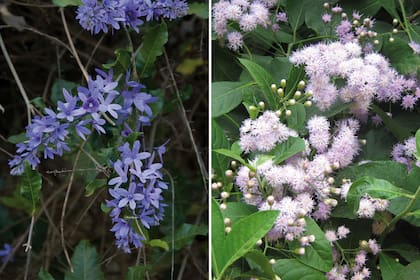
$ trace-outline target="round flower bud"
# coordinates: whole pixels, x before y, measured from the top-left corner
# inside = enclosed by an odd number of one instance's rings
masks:
[[[306,93],[306,96],[311,97],[313,95],[313,91],[312,90],[308,90]]]
[[[312,105],[312,101],[308,100],[304,102],[304,106],[307,107],[311,107]]]
[[[377,37],[378,33],[374,31],[372,33],[373,37]]]
[[[237,162],[235,161],[231,161],[231,164],[230,164],[232,168],[236,168],[237,166]]]
[[[228,177],[232,177],[233,175],[233,171],[229,169],[230,170],[226,170],[225,172],[225,176]]]
[[[283,280],[277,275],[275,275],[275,280]]]
[[[325,173],[327,173],[327,174],[332,172],[332,169],[330,165],[329,164],[325,166]]]
[[[328,187],[326,187],[322,189],[322,193],[326,195],[330,194],[330,188]]]
[[[367,141],[366,139],[359,139],[359,143],[362,145],[366,145]]]
[[[328,2],[325,2],[323,5],[323,6],[325,9],[329,9],[330,6]]]
[[[283,89],[286,85],[286,79],[282,79],[280,83],[281,87],[283,87]]]
[[[361,37],[365,37],[366,36],[366,32],[362,31],[363,32],[360,32],[359,36]]]
[[[261,102],[258,103],[258,106],[263,110],[265,106],[265,103],[261,101]]]
[[[335,181],[333,177],[328,177],[327,181],[329,184],[333,184]]]
[[[294,220],[290,218],[290,220],[289,218],[287,222],[288,226],[292,226],[296,223],[295,222]]]
[[[295,253],[299,255],[304,255],[305,253],[305,248],[303,247],[299,248],[298,248],[294,250]]]
[[[305,81],[301,80],[298,84],[297,87],[299,89],[303,89],[306,85]]]
[[[302,94],[301,91],[299,91],[299,90],[295,92],[294,97],[295,99],[299,99],[300,98]]]
[[[250,171],[249,173],[249,177],[253,178],[254,176],[255,178],[256,174],[254,171]]]
[[[272,129],[273,127],[273,130],[277,130],[278,129],[278,125],[274,124],[276,125],[273,125]]]
[[[370,29],[367,33],[367,34],[369,37],[373,37],[373,33],[374,34]]]
[[[334,162],[332,166],[334,168],[332,169],[336,169],[340,168],[340,166],[339,162]]]
[[[247,186],[251,188],[252,187],[255,185],[255,181],[253,180],[249,180],[247,184]]]
[[[310,241],[309,240],[308,236],[302,236],[300,239],[301,244],[306,244]]]
[[[315,236],[314,235],[309,235],[308,237],[310,243],[311,241],[311,243],[315,241]]]
[[[394,28],[392,31],[393,34],[397,34],[398,33],[398,29]]]
[[[255,106],[251,105],[248,107],[249,111],[255,111],[257,108]]]
[[[342,194],[341,193],[341,188],[331,188],[331,193],[335,194],[336,195]]]
[[[252,194],[250,193],[246,193],[244,196],[244,197],[246,200],[250,200],[252,198]]]
[[[231,231],[231,227],[225,227],[225,233],[229,234]]]
[[[303,209],[298,209],[297,214],[297,215],[299,218],[307,216],[306,215],[307,213],[308,212]]]
[[[367,241],[366,240],[363,240],[359,241],[359,245],[362,249],[366,249],[365,250],[369,248],[369,245]]]
[[[341,12],[341,16],[343,19],[347,18],[347,14],[343,12],[342,14]]]
[[[270,259],[269,262],[272,266],[273,265],[276,263],[275,259]]]
[[[306,225],[306,222],[304,218],[300,218],[296,220],[296,224],[299,226],[303,226]]]
[[[286,117],[290,117],[292,115],[292,111],[291,110],[287,110],[285,111]]]
[[[224,185],[220,182],[217,182],[218,189],[219,188],[220,188]]]
[[[293,105],[292,106],[296,104],[296,100],[295,99],[291,99],[288,101],[289,105]]]
[[[230,218],[226,218],[224,219],[224,223],[226,226],[230,226],[231,224],[231,219]]]
[[[369,26],[371,21],[370,20],[369,18],[365,18],[363,21],[363,22],[365,26]]]
[[[263,242],[260,238],[256,243],[257,246],[261,246],[263,243]]]
[[[326,200],[328,201],[326,204],[332,207],[336,207],[338,203],[336,199],[334,199],[330,198]]]
[[[277,90],[277,88],[276,84],[272,84],[271,86],[271,90],[274,92],[278,91]]]
[[[271,206],[274,204],[275,200],[274,196],[271,195],[267,197],[267,203]]]
[[[223,199],[227,199],[229,197],[229,193],[227,192],[223,192],[222,191],[221,196]]]
[[[394,18],[392,23],[394,26],[398,24],[399,23],[398,19]]]
[[[222,211],[227,209],[227,204],[226,203],[222,203],[221,205],[220,203],[220,208]]]
[[[211,187],[212,187],[213,190],[217,190],[218,188],[218,184],[216,183],[212,183]]]
[[[390,37],[389,40],[390,43],[393,43],[394,42],[394,38],[392,37]]]
[[[284,95],[284,90],[281,88],[280,87],[277,91],[278,95],[281,97],[285,96]]]
[[[377,39],[372,42],[376,45],[380,44],[379,43],[379,39],[378,41]]]
[[[280,117],[281,115],[281,111],[279,110],[278,109],[275,113],[277,117]]]
[[[358,26],[359,25],[359,21],[358,20],[354,20],[353,23],[353,25]]]

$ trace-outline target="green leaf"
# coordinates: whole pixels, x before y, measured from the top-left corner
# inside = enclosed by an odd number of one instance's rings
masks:
[[[308,266],[320,271],[326,272],[330,271],[333,265],[333,261],[332,252],[331,246],[328,240],[326,239],[324,231],[322,231],[315,221],[308,217],[305,218],[306,222],[306,227],[305,234],[309,235],[313,234],[315,237],[315,242],[311,243],[306,249],[304,256],[297,256],[296,259]],[[300,242],[296,242],[291,244],[291,248],[293,249],[301,247]]]
[[[239,220],[232,228],[231,232],[228,234],[223,243],[223,250],[218,252],[221,256],[222,261],[220,265],[221,269],[221,274],[232,264],[238,259],[246,254],[251,249],[255,246],[256,242],[260,239],[272,228],[273,224],[277,217],[279,212],[270,210],[271,211],[259,211]]]
[[[275,164],[278,164],[298,153],[304,150],[305,150],[305,144],[304,140],[298,137],[289,137],[286,141],[276,146],[270,153],[274,153],[274,158],[273,160]]]
[[[41,268],[38,274],[38,280],[54,280],[54,278],[49,272],[44,270],[44,268]]]
[[[114,71],[114,73],[124,73],[125,75],[125,71],[130,67],[131,54],[131,50],[127,48],[119,48],[114,51],[116,57],[114,61],[109,63],[103,64],[104,69],[111,69],[111,67]]]
[[[215,278],[218,279],[222,271],[223,261],[223,256],[222,252],[219,248],[224,248],[224,238],[225,234],[223,217],[219,205],[213,197],[211,200],[211,246],[212,268]]]
[[[411,263],[404,267],[400,272],[394,279],[395,280],[418,280],[418,279],[420,272],[420,260]]]
[[[52,3],[57,6],[59,7],[74,6],[78,6],[82,5],[82,1],[80,0],[53,0]]]
[[[384,248],[384,249],[396,252],[402,257],[409,262],[413,262],[419,260],[420,260],[420,253],[419,249],[415,246],[405,243],[401,243],[403,244],[393,244],[392,246]]]
[[[195,225],[184,223],[186,224],[182,224],[179,228],[177,228],[174,234],[174,249],[177,250],[181,249],[186,246],[192,243],[197,235],[207,235],[208,233],[208,227],[203,225]],[[164,238],[164,242],[165,241],[169,243],[172,243],[171,236],[169,235]]]
[[[32,206],[31,201],[24,197],[22,195],[20,191],[20,187],[17,187],[13,192],[13,196],[1,196],[0,198],[0,202],[4,205],[13,208],[20,209],[26,211],[30,216],[32,213]]]
[[[416,143],[417,159],[419,162],[420,160],[420,129],[418,129],[415,135]]]
[[[217,149],[213,151],[215,152],[234,159],[238,161],[239,162],[244,165],[249,166],[243,158],[239,155],[230,150],[226,149]]]
[[[13,144],[17,144],[23,142],[27,139],[25,133],[21,133],[19,134],[13,135],[7,138],[7,141]]]
[[[379,0],[380,3],[385,10],[394,18],[400,19],[399,13],[398,13],[396,5],[395,0]]]
[[[392,43],[388,42],[384,42],[384,45],[382,51],[384,55],[388,57],[393,67],[395,67],[398,72],[405,75],[416,75],[420,68],[420,56],[414,53],[412,49],[408,45],[408,41],[395,37]]]
[[[60,79],[58,79],[54,81],[54,82],[51,89],[51,102],[55,104],[59,101],[63,101],[64,100],[63,93],[63,88],[65,88],[69,93],[78,86],[76,83]]]
[[[345,11],[349,11],[350,12],[354,10],[358,11],[362,14],[364,15],[368,15],[372,16],[376,14],[381,7],[381,4],[379,0],[371,0],[367,1],[363,0],[343,0],[345,1],[340,1],[340,3]]]
[[[107,185],[107,180],[105,179],[95,179],[87,185],[86,184],[85,191],[85,196],[88,197],[94,194],[96,190],[97,190]]]
[[[151,266],[149,265],[144,265],[140,266],[134,266],[128,267],[128,271],[125,279],[127,280],[131,280],[146,279],[146,272],[151,270]]]
[[[148,241],[147,245],[148,244],[152,247],[157,247],[161,248],[166,251],[169,251],[169,246],[167,242],[161,239],[153,239],[149,241]]]
[[[382,277],[383,280],[393,280],[395,276],[399,275],[400,271],[404,268],[404,266],[398,262],[393,258],[392,258],[384,253],[381,253],[379,257],[379,261],[380,269]]]
[[[243,95],[245,91],[249,90],[253,83],[229,82],[213,82],[212,85],[212,118],[220,116],[229,112],[241,104]]]
[[[227,209],[222,212],[224,218],[230,218],[231,222],[232,226],[233,225],[239,220],[256,212],[257,212],[257,208],[255,206],[247,204],[240,202],[229,202],[229,207],[225,208]]]
[[[280,259],[273,265],[273,269],[276,274],[280,276],[282,280],[325,280],[326,278],[324,273],[311,267],[306,265],[295,259]]]
[[[330,25],[323,22],[320,15],[324,14],[325,12],[325,8],[323,6],[324,0],[306,0],[305,3],[305,22],[307,26],[317,32],[317,34],[321,35],[325,35],[329,34],[331,29]],[[336,1],[328,1],[329,4],[333,6]]]
[[[27,199],[31,202],[31,215],[33,215],[38,209],[40,201],[40,193],[42,185],[42,178],[40,174],[36,170],[32,170],[30,166],[26,164],[24,173],[22,174],[21,179],[19,186],[21,195]]]
[[[279,105],[276,96],[271,89],[271,85],[275,83],[274,78],[263,68],[259,65],[252,61],[245,59],[239,59],[240,63],[244,66],[258,86],[262,92],[266,101],[268,102],[267,106],[268,108],[277,109]]]
[[[194,14],[203,19],[208,19],[209,15],[208,10],[209,9],[208,2],[202,3],[192,2],[194,3],[189,3],[188,15],[189,14]]]
[[[402,127],[392,119],[381,109],[376,105],[372,105],[372,110],[381,117],[385,125],[392,133],[397,139],[401,141],[411,136],[411,134],[407,129]]]
[[[270,264],[268,259],[261,251],[255,250],[250,250],[245,256],[251,268],[258,268],[262,272],[268,277],[270,277],[267,279],[275,279],[275,275],[273,271],[272,265]]]
[[[287,0],[286,3],[286,12],[288,16],[288,22],[290,25],[294,33],[295,33],[298,28],[303,24],[305,16],[305,7],[306,1]]]
[[[168,33],[166,24],[163,21],[162,23],[147,29],[147,30],[143,37],[142,45],[140,48],[139,54],[137,57],[137,61],[141,66],[141,70],[139,74],[141,78],[147,70],[153,65],[157,57],[163,54],[164,46],[168,40]]]
[[[96,280],[104,279],[104,277],[100,267],[99,258],[95,247],[90,244],[88,240],[81,240],[76,247],[71,259],[74,270],[74,272],[67,271],[65,274],[65,280],[87,280],[98,279]]]
[[[306,118],[306,111],[304,105],[300,103],[296,103],[296,104],[287,108],[291,110],[292,114],[288,117],[287,118],[288,127],[293,129],[298,130],[302,127],[305,122]]]
[[[211,124],[212,134],[211,133],[212,141],[212,149],[219,149],[217,148],[228,149],[229,147],[229,143],[225,134],[223,130],[215,120],[212,120],[212,126]],[[216,175],[223,176],[225,171],[228,167],[229,163],[229,159],[225,156],[212,151],[212,168],[213,168]]]

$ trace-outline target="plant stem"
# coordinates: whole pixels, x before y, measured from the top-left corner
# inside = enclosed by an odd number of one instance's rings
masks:
[[[403,0],[399,0],[399,3],[403,19],[404,23],[404,28],[407,33],[408,37],[409,37],[410,41],[413,41],[410,30],[410,25],[407,18],[406,13],[403,2],[404,2]]]

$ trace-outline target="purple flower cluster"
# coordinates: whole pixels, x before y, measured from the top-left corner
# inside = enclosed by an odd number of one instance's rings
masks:
[[[154,19],[165,18],[172,20],[186,15],[188,10],[188,6],[185,0],[158,0],[154,1],[134,0],[82,0],[82,4],[77,10],[77,14],[76,18],[82,27],[93,34],[97,34],[102,31],[107,34],[109,28],[119,30],[121,25],[133,28],[137,32],[139,32],[139,27],[146,21],[150,21]]]
[[[76,97],[63,88],[63,93],[64,101],[58,101],[56,111],[46,108],[44,116],[35,116],[31,123],[26,128],[26,140],[17,144],[17,148],[16,155],[9,162],[12,175],[21,175],[24,171],[25,167],[25,163],[29,163],[34,170],[40,162],[39,153],[42,152],[44,159],[53,159],[57,156],[62,156],[64,151],[71,151],[66,141],[71,131],[75,131],[78,136],[84,140],[94,129],[100,134],[105,134],[105,130],[104,126],[106,122],[103,116],[108,115],[122,123],[132,112],[132,103],[140,114],[138,125],[147,124],[152,113],[148,104],[157,101],[154,97],[141,91],[144,86],[136,82],[128,80],[129,74],[127,77],[125,88],[121,93],[116,90],[118,83],[113,80],[113,72],[106,73],[100,70],[96,70],[98,74],[95,78],[89,77],[87,87],[80,86],[76,89],[78,93]],[[123,106],[117,104],[117,99],[121,94],[125,99]]]
[[[420,167],[420,161],[416,157],[417,150],[416,145],[416,141],[415,137],[410,137],[403,142],[405,143],[398,143],[394,146],[391,154],[392,158],[394,161],[402,163],[406,165],[409,170],[413,167],[413,164],[419,167]]]
[[[155,162],[155,152],[151,153],[142,151],[140,141],[136,140],[131,148],[128,142],[119,148],[121,159],[118,159],[113,165],[117,175],[107,183],[111,186],[115,186],[108,191],[114,199],[107,201],[107,206],[112,209],[110,215],[114,224],[111,230],[115,235],[117,247],[123,249],[125,252],[130,253],[130,244],[137,248],[142,247],[142,241],[146,238],[142,232],[142,227],[149,229],[152,226],[158,225],[163,218],[164,207],[167,206],[162,203],[162,190],[167,188],[167,184],[162,181],[162,175],[160,171],[162,164],[161,158],[164,151],[162,147],[157,148],[159,162]],[[128,185],[128,189],[121,187]]]
[[[267,235],[270,241],[274,241],[283,238],[289,241],[304,237],[306,223],[303,217],[308,216],[317,220],[324,220],[328,219],[332,209],[337,205],[337,198],[348,191],[348,186],[337,187],[333,178],[335,170],[348,166],[359,152],[359,142],[356,134],[359,128],[359,122],[354,119],[349,119],[337,121],[332,129],[328,120],[321,116],[314,116],[308,122],[309,138],[305,139],[306,149],[290,158],[284,163],[279,165],[274,163],[266,154],[262,156],[258,153],[267,153],[291,136],[297,136],[296,132],[282,124],[274,112],[268,110],[255,120],[246,119],[240,129],[240,145],[244,152],[253,152],[254,160],[250,161],[250,165],[254,168],[253,173],[248,166],[240,166],[235,179],[235,183],[243,194],[245,202],[256,206],[261,210],[275,209],[281,211],[273,227]]]

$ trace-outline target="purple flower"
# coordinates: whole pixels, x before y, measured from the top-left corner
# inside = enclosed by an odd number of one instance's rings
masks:
[[[420,44],[413,41],[410,41],[408,44],[415,54],[420,54]]]
[[[136,140],[133,145],[132,150],[130,149],[130,145],[126,142],[123,146],[119,147],[119,151],[121,152],[121,156],[125,165],[137,164],[140,168],[143,165],[141,161],[150,157],[150,153],[146,152],[140,152],[140,141]]]
[[[287,14],[284,12],[279,12],[276,17],[276,21],[279,22],[287,22],[288,18],[287,20]]]
[[[106,98],[106,99],[102,101],[98,108],[100,112],[106,113],[107,111],[113,118],[117,119],[118,117],[116,110],[120,110],[122,108],[121,105],[117,104],[112,104],[112,103],[115,98],[115,94],[111,93],[109,93]]]
[[[122,164],[121,160],[117,160],[114,164],[114,166],[113,166],[115,170],[119,176],[114,178],[110,180],[108,184],[111,185],[115,185],[117,189],[121,184],[126,183],[128,179],[127,180],[128,165],[124,165],[123,167],[123,162]]]
[[[115,188],[114,191],[119,197],[120,200],[117,207],[122,208],[128,205],[131,210],[135,210],[136,206],[136,201],[141,201],[144,197],[144,195],[136,192],[137,185],[135,183],[131,183],[128,190],[127,190],[123,188]]]
[[[83,120],[76,124],[75,128],[76,132],[79,136],[81,138],[84,140],[86,140],[86,135],[89,135],[91,132],[88,128],[84,127],[92,121],[89,120]]]
[[[65,119],[70,122],[74,121],[74,117],[83,115],[83,110],[76,108],[76,103],[80,100],[76,97],[71,96],[67,90],[63,88],[63,95],[66,101],[65,103],[58,101],[57,105],[59,113],[57,114],[57,118],[60,119]]]
[[[13,248],[10,244],[6,243],[4,245],[4,249],[2,250],[0,250],[0,256],[3,263],[6,263],[8,261],[12,261],[13,259],[9,257],[11,255]]]

